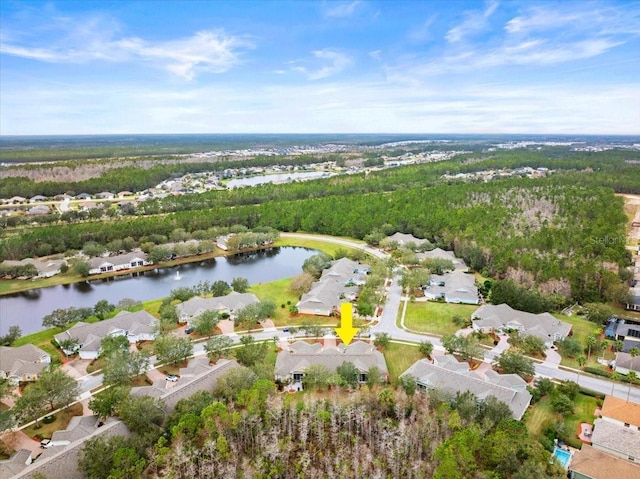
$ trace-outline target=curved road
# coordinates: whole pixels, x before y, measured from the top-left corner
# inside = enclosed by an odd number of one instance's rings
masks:
[[[387,300],[381,316],[376,324],[371,327],[371,333],[387,333],[395,340],[405,341],[418,343],[426,340],[432,343],[435,349],[444,350],[440,341],[437,337],[410,332],[398,326],[396,322],[402,301],[402,289],[399,284],[399,275],[395,274],[387,293]],[[640,388],[612,382],[605,379],[582,375],[579,370],[560,369],[557,364],[545,363],[535,363],[536,374],[542,376],[560,380],[571,380],[577,382],[584,387],[605,394],[612,394],[618,397],[640,403]],[[319,235],[299,233],[281,233],[281,237],[296,238],[323,241],[361,250],[381,259],[388,258],[389,255],[365,244],[345,239]],[[291,338],[290,333],[283,333],[282,329],[252,333],[253,337],[259,341],[271,340],[275,337],[282,339]],[[85,396],[101,382],[101,375],[84,376],[79,381],[81,389]],[[506,346],[502,343],[497,347],[486,353],[484,361],[490,363]],[[204,342],[194,343],[194,355],[204,354]],[[236,333],[231,336],[235,343],[239,343],[239,337]]]

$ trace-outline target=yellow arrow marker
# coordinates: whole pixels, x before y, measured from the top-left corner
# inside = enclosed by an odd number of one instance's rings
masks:
[[[334,329],[342,341],[345,345],[349,345],[352,340],[359,330],[359,328],[354,328],[352,324],[353,315],[352,314],[352,309],[353,307],[351,303],[341,303],[341,327]]]

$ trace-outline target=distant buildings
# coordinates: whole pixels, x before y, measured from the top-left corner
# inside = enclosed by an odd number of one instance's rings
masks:
[[[90,268],[89,275],[110,272],[115,272],[148,265],[153,263],[147,259],[147,254],[140,250],[136,250],[129,253],[107,257],[95,257],[90,259],[89,262]]]

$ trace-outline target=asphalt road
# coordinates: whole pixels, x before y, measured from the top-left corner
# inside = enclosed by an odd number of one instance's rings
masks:
[[[373,336],[382,333],[388,333],[393,340],[413,342],[417,343],[426,340],[432,343],[436,350],[444,350],[438,337],[428,335],[413,333],[398,326],[396,322],[400,309],[403,305],[402,290],[399,284],[399,275],[395,274],[387,293],[387,300],[381,316],[372,326],[370,330]],[[640,403],[640,388],[620,383],[614,383],[603,378],[599,378],[583,375],[579,371],[560,368],[556,365],[547,363],[535,363],[536,375],[559,380],[569,380],[577,382],[582,387],[605,394],[612,394],[617,397]],[[329,242],[342,245],[347,247],[360,249],[379,258],[387,258],[387,254],[363,244],[339,238],[316,235],[295,233],[282,233],[281,237],[304,238]],[[90,390],[100,385],[102,381],[102,375],[84,376],[79,381],[80,388],[84,398],[88,395]],[[287,332],[280,330],[274,331],[251,333],[257,341],[271,340],[275,337],[280,339],[293,337]],[[503,351],[505,344],[501,345],[485,353],[485,362],[489,362]],[[204,342],[194,343],[194,355],[204,354]],[[231,336],[235,343],[239,343],[239,336],[235,334]]]

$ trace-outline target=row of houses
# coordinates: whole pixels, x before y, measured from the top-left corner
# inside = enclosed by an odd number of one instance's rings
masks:
[[[63,266],[67,264],[66,260],[62,259],[54,259],[40,260],[31,258],[27,258],[22,260],[4,260],[0,265],[5,268],[17,268],[31,265],[36,269],[38,278],[48,278],[60,273]]]
[[[439,275],[431,275],[428,285],[423,286],[424,296],[430,300],[443,300],[448,303],[459,304],[480,304],[480,295],[476,286],[474,276],[459,270]]]
[[[309,292],[303,294],[296,306],[300,314],[330,316],[338,311],[339,306],[342,302],[356,300],[358,293],[359,287],[365,284],[367,275],[370,271],[370,266],[346,258],[342,258],[331,263],[330,267],[324,270],[319,280],[314,283]]]
[[[10,205],[27,204],[33,204],[46,201],[57,201],[80,200],[84,200],[97,199],[106,200],[118,198],[125,198],[134,195],[134,193],[129,191],[123,191],[116,193],[105,191],[93,195],[86,193],[81,193],[74,196],[66,194],[57,195],[53,197],[49,197],[42,195],[35,195],[29,198],[18,196],[14,196],[8,199],[4,200],[4,204]]]
[[[43,477],[74,479],[82,479],[86,476],[78,469],[78,461],[83,450],[85,441],[99,437],[106,439],[117,435],[126,437],[130,436],[129,430],[120,419],[110,418],[103,424],[96,416],[80,416],[72,418],[66,430],[57,431],[52,434],[50,447],[44,449],[35,462],[32,451],[24,449],[19,450],[10,459],[0,461],[0,479],[9,479]],[[133,388],[130,393],[133,396],[151,396],[159,399],[164,403],[166,412],[170,414],[181,399],[185,399],[200,391],[210,391],[214,389],[219,378],[228,371],[241,366],[233,360],[220,359],[215,365],[210,365],[207,358],[197,358],[191,360],[188,366],[180,369],[180,379],[169,386],[163,378],[148,386]]]

